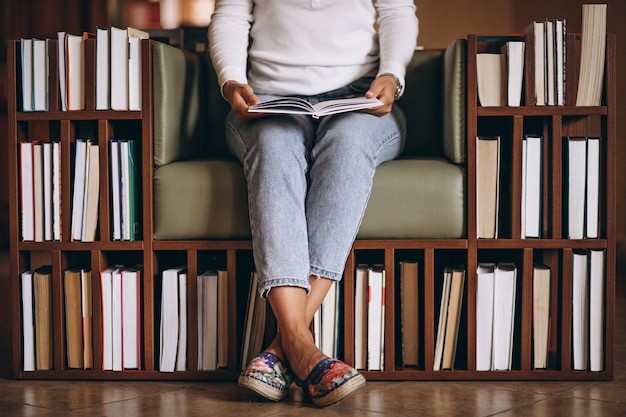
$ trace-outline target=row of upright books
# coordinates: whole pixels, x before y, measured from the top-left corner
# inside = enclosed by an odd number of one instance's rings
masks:
[[[142,80],[141,55],[141,40],[150,38],[148,33],[134,28],[124,28],[110,27],[98,27],[95,34],[86,32],[81,35],[57,32],[58,47],[57,52],[58,69],[50,69],[50,39],[42,39],[24,38],[20,40],[21,86],[21,111],[50,111],[49,99],[50,95],[49,75],[51,70],[58,70],[59,89],[62,111],[70,111],[85,110],[86,94],[95,94],[95,110],[141,110]],[[85,55],[85,44],[87,40],[95,38],[95,62],[87,68],[95,69],[95,92],[86,92],[86,77],[93,74],[86,74]]]
[[[577,106],[600,106],[604,76],[606,41],[606,4],[585,4],[582,8],[582,38],[580,48],[580,70],[578,74],[567,73],[567,66],[575,67],[574,63],[567,63],[567,32],[565,19],[548,19],[544,21],[534,21],[525,28],[526,38],[519,36],[499,36],[489,37],[486,41],[495,41],[504,43],[499,52],[482,52],[477,54],[477,75],[478,97],[481,106],[520,106],[523,101],[522,87],[526,79],[526,88],[530,90],[528,105],[543,106],[562,106],[566,105],[566,87],[567,77],[577,77],[577,96],[567,99]],[[527,69],[533,73],[524,75],[525,62],[531,63]],[[532,40],[527,45],[526,39]]]
[[[59,141],[21,141],[20,146],[20,212],[22,241],[62,241],[61,189],[63,185],[61,179],[61,146]],[[135,240],[138,234],[139,224],[137,217],[138,194],[137,190],[139,165],[136,160],[135,142],[131,140],[110,140],[110,188],[112,205],[111,210],[112,240]],[[73,173],[71,219],[71,240],[87,242],[95,241],[98,218],[98,208],[100,192],[100,148],[96,141],[91,139],[76,139]]]
[[[564,195],[565,235],[568,239],[600,238],[600,187],[602,179],[602,141],[600,137],[572,137],[563,137],[563,191]],[[504,178],[510,179],[508,170],[509,164],[502,164],[501,136],[479,136],[476,143],[477,233],[478,238],[498,238],[501,234],[500,225],[509,222],[504,216],[510,210],[501,210],[501,204],[516,204],[519,202],[507,202],[502,196],[511,185]],[[521,238],[542,238],[542,226],[543,194],[544,174],[543,170],[544,152],[544,139],[541,135],[528,134],[523,137],[521,208]],[[552,167],[554,171],[562,167]]]
[[[228,366],[228,275],[226,270],[209,270],[197,276],[197,334],[198,370],[214,370]],[[187,273],[185,267],[175,267],[164,270],[162,274],[159,316],[159,371],[164,372],[184,371],[188,369],[187,344],[188,326]]]

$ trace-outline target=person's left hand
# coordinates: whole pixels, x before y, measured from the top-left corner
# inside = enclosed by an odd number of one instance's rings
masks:
[[[374,79],[370,86],[369,90],[365,93],[365,97],[370,98],[378,98],[383,104],[383,105],[370,109],[364,111],[375,115],[380,116],[390,113],[393,107],[396,90],[396,83],[393,77],[387,75],[383,75]]]

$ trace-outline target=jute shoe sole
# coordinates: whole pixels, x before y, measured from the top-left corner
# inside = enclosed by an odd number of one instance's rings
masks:
[[[365,378],[359,374],[346,382],[329,393],[321,397],[317,398],[311,398],[314,404],[319,407],[325,407],[331,405],[340,401],[365,386],[366,382]]]
[[[249,376],[245,375],[240,375],[238,379],[238,384],[243,387],[247,388],[272,401],[280,401],[284,399],[288,394],[288,390],[282,391],[276,388],[271,386],[264,382]]]

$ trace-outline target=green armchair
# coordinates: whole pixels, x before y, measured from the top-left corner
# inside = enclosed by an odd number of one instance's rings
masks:
[[[159,240],[233,240],[250,238],[246,184],[241,164],[229,154],[225,143],[224,122],[229,106],[222,97],[208,55],[187,52],[159,42],[153,42],[153,152],[154,174],[153,179],[154,239]],[[407,144],[401,157],[383,164],[377,169],[370,198],[357,239],[437,239],[462,238],[466,236],[466,182],[465,178],[466,136],[466,40],[456,40],[445,50],[416,50],[407,71],[405,93],[397,104],[404,110],[407,120]]]

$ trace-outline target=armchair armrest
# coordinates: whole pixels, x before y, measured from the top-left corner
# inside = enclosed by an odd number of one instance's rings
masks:
[[[460,39],[453,42],[446,50],[444,54],[444,76],[443,123],[444,153],[450,160],[458,164],[464,163],[466,158],[466,95],[467,47],[465,39]]]
[[[154,118],[153,122],[154,150],[154,163],[157,167],[175,161],[202,157],[206,156],[207,148],[206,138],[207,126],[207,118],[206,93],[207,83],[213,81],[206,78],[206,64],[200,55],[187,52],[160,42],[152,42],[153,70],[153,104]]]

